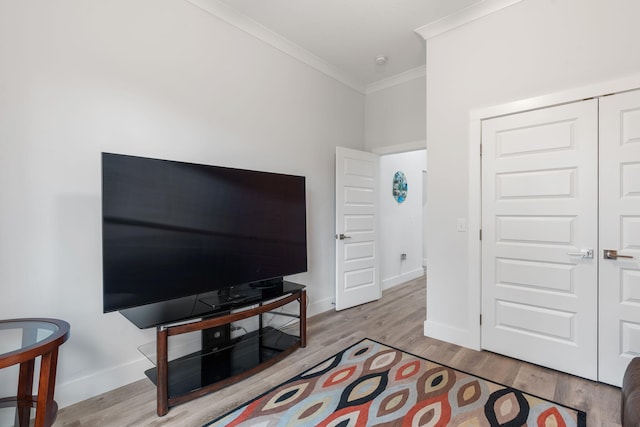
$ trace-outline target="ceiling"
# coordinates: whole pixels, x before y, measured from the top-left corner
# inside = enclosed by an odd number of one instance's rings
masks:
[[[369,86],[424,66],[426,54],[424,38],[414,30],[447,21],[441,32],[521,0],[187,0],[259,37],[286,52],[320,69],[359,90],[366,92]],[[389,60],[383,65],[376,64],[375,57],[385,55]]]

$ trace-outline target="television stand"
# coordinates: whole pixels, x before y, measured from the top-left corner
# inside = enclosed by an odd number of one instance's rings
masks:
[[[264,300],[248,302],[246,306],[234,306],[233,311],[215,314],[209,317],[172,325],[156,326],[156,367],[144,372],[157,387],[157,416],[165,416],[171,407],[220,389],[263,370],[281,360],[300,347],[306,347],[306,291],[304,286],[284,281],[280,295],[269,294]],[[202,331],[201,349],[171,360],[169,356],[169,337],[197,331]],[[266,313],[297,318],[299,322],[297,334],[283,328],[264,325],[263,316]],[[257,316],[258,329],[232,339],[230,323]],[[272,311],[297,301],[299,305],[299,315]],[[152,361],[154,357],[147,355]]]

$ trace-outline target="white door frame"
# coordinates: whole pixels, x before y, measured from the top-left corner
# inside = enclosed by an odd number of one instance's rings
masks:
[[[381,155],[396,154],[409,152],[422,150],[426,150],[426,140],[418,140],[402,144],[390,145],[392,146],[375,147],[371,149],[371,152]]]
[[[485,119],[573,102],[604,95],[640,89],[640,73],[628,77],[569,90],[485,108],[471,110],[469,116],[469,161],[468,252],[469,256],[468,273],[469,278],[467,299],[468,317],[469,321],[467,329],[459,335],[456,343],[476,350],[481,350],[481,330],[479,320],[481,309],[481,246],[479,237],[481,224],[481,158],[480,154],[481,134],[481,122]]]

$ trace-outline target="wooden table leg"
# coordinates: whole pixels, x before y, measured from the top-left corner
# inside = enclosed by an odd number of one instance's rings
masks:
[[[54,348],[51,352],[43,354],[41,358],[40,374],[39,378],[36,411],[35,427],[48,427],[52,425],[55,418],[56,406],[54,403],[54,393],[58,354],[58,349]]]
[[[168,330],[158,327],[157,330],[157,350],[156,357],[157,361],[156,365],[157,377],[156,383],[157,393],[157,412],[158,416],[165,416],[168,412]]]
[[[31,413],[31,402],[33,391],[33,385],[35,360],[31,359],[20,364],[17,396],[16,421],[16,425],[21,426],[29,426],[29,422]],[[22,334],[22,346],[26,347],[31,345],[37,341],[37,328],[29,327],[24,327]]]
[[[20,364],[17,395],[16,421],[15,422],[16,426],[29,426],[31,411],[31,403],[34,373],[35,360],[31,359]]]

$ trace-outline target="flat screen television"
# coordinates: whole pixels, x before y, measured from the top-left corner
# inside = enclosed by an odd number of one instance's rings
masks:
[[[232,288],[239,285],[266,287],[281,280],[285,276],[307,271],[305,177],[108,153],[102,153],[102,200],[103,312],[112,312]]]

